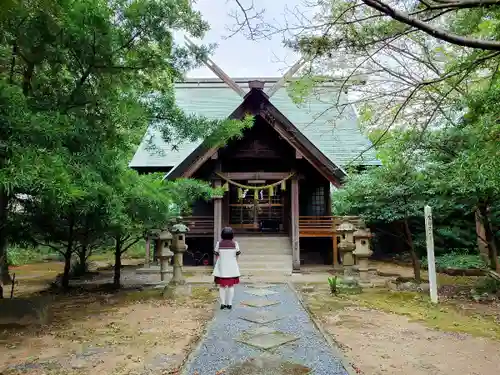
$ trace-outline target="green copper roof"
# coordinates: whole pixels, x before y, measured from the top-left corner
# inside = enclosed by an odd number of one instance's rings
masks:
[[[369,165],[380,165],[375,155],[375,150],[369,149],[371,145],[370,141],[362,134],[357,125],[357,117],[353,106],[346,106],[340,113],[333,105],[336,100],[338,92],[336,86],[330,85],[321,88],[309,98],[299,105],[295,104],[288,95],[286,88],[280,89],[270,98],[270,102],[281,112],[329,159],[337,165],[344,166],[356,158],[356,164]],[[193,113],[204,116],[210,119],[221,119],[226,118],[244,101],[240,96],[225,84],[220,81],[211,79],[189,80],[176,86],[176,96],[177,104],[187,113]],[[129,167],[175,167],[200,145],[201,141],[193,143],[189,142],[181,143],[174,149],[163,141],[157,129],[150,127],[144,137],[131,162]],[[248,82],[251,78],[234,80],[248,92]],[[266,83],[265,90],[272,86],[276,79],[264,79]]]

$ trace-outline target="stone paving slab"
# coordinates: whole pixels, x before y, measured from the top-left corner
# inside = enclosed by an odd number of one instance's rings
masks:
[[[267,326],[261,326],[242,332],[248,336],[271,333],[275,331],[276,330]]]
[[[237,286],[232,310],[217,310],[215,317],[198,348],[191,356],[181,375],[214,375],[218,371],[225,370],[224,375],[271,375],[294,374],[291,370],[291,364],[301,365],[300,371],[311,369],[310,375],[348,375],[342,364],[340,355],[335,348],[331,348],[324,338],[317,329],[291,289],[286,285],[282,284],[272,288],[278,293],[273,298],[281,304],[260,308],[256,311],[269,311],[283,318],[272,322],[264,326],[237,318],[252,311],[256,312],[255,308],[241,305],[241,301],[245,299],[246,289],[242,284]],[[271,330],[298,337],[298,339],[273,348],[266,351],[234,340],[245,334],[263,334]],[[273,371],[269,370],[263,365],[256,364],[249,360],[256,358],[262,358],[263,353],[270,353],[275,357]],[[298,374],[309,374],[306,372],[297,372]]]
[[[246,290],[245,293],[246,293],[257,296],[264,297],[269,295],[273,295],[278,293],[277,292],[267,289],[252,289],[250,290]]]
[[[254,284],[246,284],[246,285],[248,288],[263,289],[271,288],[275,286],[275,284],[260,283],[256,283]]]
[[[266,350],[272,349],[290,342],[298,340],[300,338],[297,336],[291,335],[278,331],[272,331],[272,332],[249,335],[246,333],[243,334],[236,340],[242,343],[261,349]]]
[[[234,365],[224,370],[224,375],[257,375],[255,374],[264,375],[305,375],[310,374],[311,369],[305,366],[288,361],[285,361],[278,356],[262,356],[260,357],[255,357]]]
[[[256,300],[252,300],[242,301],[241,304],[251,307],[257,307],[255,308],[266,307],[276,305],[280,303],[279,301],[275,301],[266,299],[254,299]]]
[[[248,311],[250,312],[245,312],[239,316],[240,319],[248,321],[253,323],[264,324],[279,320],[285,317],[276,312],[272,311],[264,311],[260,312],[252,311]]]

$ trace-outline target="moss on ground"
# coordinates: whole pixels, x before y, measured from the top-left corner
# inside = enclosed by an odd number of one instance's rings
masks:
[[[329,292],[328,287],[322,287],[316,292],[305,296],[306,301],[312,313],[320,317],[333,312],[338,312],[348,306],[360,306],[406,316],[411,320],[420,322],[431,328],[443,331],[466,333],[476,336],[487,337],[500,340],[500,326],[494,316],[481,314],[477,311],[460,309],[456,304],[445,302],[435,305],[431,303],[428,296],[415,292],[399,292],[382,289],[367,290],[360,294],[342,294],[338,296],[332,296]]]

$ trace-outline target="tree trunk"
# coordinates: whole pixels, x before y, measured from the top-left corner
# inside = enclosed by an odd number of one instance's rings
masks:
[[[121,249],[122,247],[122,243],[121,241],[118,237],[115,241],[115,255],[114,274],[113,285],[116,289],[120,288],[121,273],[121,257],[122,253]]]
[[[488,242],[486,238],[486,231],[484,223],[484,216],[482,210],[478,207],[475,212],[476,229],[476,233],[478,248],[480,256],[484,262],[488,264],[490,263],[489,252],[489,246]]]
[[[73,251],[74,220],[72,216],[70,216],[69,219],[68,242],[64,256],[65,263],[62,281],[61,283],[63,288],[65,289],[69,288],[70,275],[71,267],[71,258]]]
[[[496,240],[494,233],[492,224],[488,214],[488,209],[486,205],[482,205],[478,208],[480,216],[484,229],[485,239],[488,248],[488,252],[489,264],[490,268],[500,272],[500,263],[498,259],[498,250]]]
[[[487,216],[487,223],[486,230],[489,246],[489,254],[490,258],[491,268],[500,273],[500,263],[498,257],[498,250],[497,243],[494,232],[493,227],[491,221]]]
[[[7,250],[7,245],[0,244],[0,259],[2,257],[3,260],[0,263],[0,277],[3,284],[9,284],[13,281],[9,273],[8,265]],[[6,246],[2,249],[1,247]]]
[[[409,247],[410,253],[412,259],[412,263],[414,272],[414,277],[416,282],[421,282],[421,276],[420,261],[415,251],[414,245],[413,243],[412,234],[409,226],[408,219],[404,219],[403,223],[405,236],[406,237],[406,241]]]
[[[78,269],[80,274],[83,275],[87,272],[87,265],[86,267],[87,259],[87,247],[86,245],[82,245],[80,248],[78,254],[79,260]]]
[[[64,262],[65,260],[63,275],[61,282],[62,287],[65,289],[69,288],[70,275],[71,265],[71,250],[67,249],[64,255]]]
[[[8,242],[7,237],[7,230],[8,208],[8,197],[6,193],[4,188],[0,186],[0,298],[3,298],[3,283],[7,284],[10,280],[8,272],[7,261],[7,246]]]

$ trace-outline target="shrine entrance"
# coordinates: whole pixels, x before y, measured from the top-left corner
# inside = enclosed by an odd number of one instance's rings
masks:
[[[280,185],[275,186],[271,189],[245,189],[229,184],[229,225],[236,230],[246,232],[265,232],[284,233],[286,230],[285,216],[286,198],[286,190]],[[242,181],[248,186],[262,186],[272,184],[278,181],[251,180],[247,181]]]

